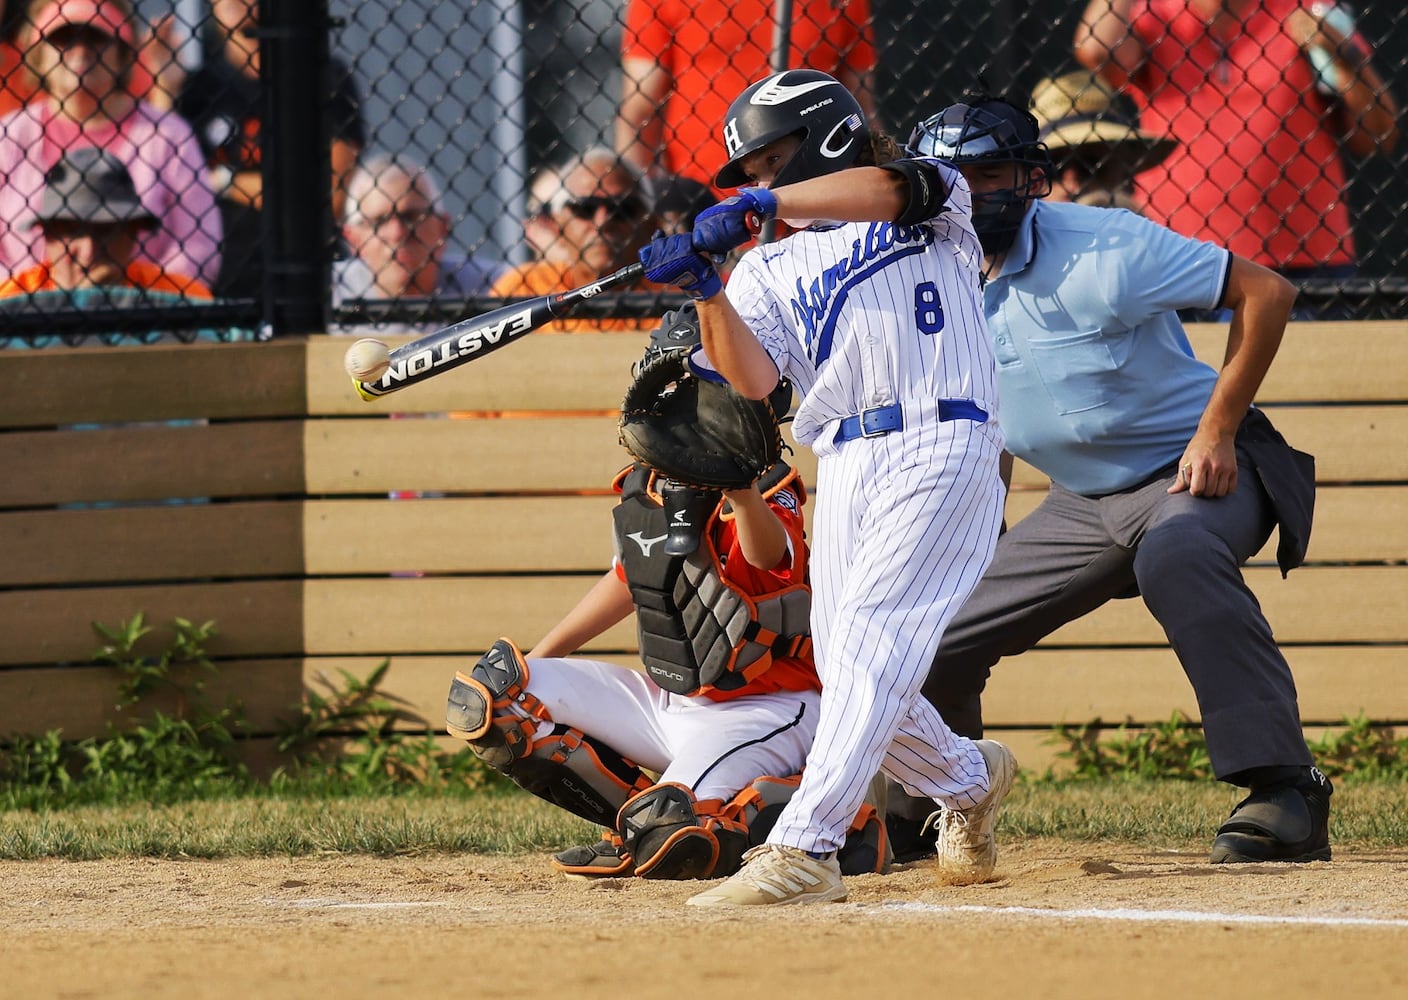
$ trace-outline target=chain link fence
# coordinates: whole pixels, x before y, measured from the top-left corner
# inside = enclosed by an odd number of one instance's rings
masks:
[[[1128,207],[1285,272],[1301,286],[1302,316],[1400,318],[1408,314],[1408,191],[1396,100],[1408,93],[1408,10],[1388,0],[1329,7],[1300,0],[739,0],[709,4],[630,0],[6,0],[0,73],[0,320],[11,344],[241,337],[334,328],[424,329],[520,296],[582,283],[627,261],[657,227],[679,225],[711,198],[724,108],[747,83],[784,64],[820,67],[851,85],[877,124],[903,140],[917,121],[975,89],[1033,103],[1058,164],[1056,195]],[[643,323],[671,295],[641,289],[591,302],[582,324],[608,328]],[[1121,86],[1117,94],[1088,75],[1092,66]],[[1105,16],[1133,26],[1111,34]]]

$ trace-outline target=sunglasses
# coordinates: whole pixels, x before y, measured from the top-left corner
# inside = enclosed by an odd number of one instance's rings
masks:
[[[621,197],[594,196],[575,199],[564,202],[561,207],[567,210],[576,218],[584,221],[593,219],[604,207],[611,219],[638,220],[646,214],[646,208],[644,202],[634,194]]]

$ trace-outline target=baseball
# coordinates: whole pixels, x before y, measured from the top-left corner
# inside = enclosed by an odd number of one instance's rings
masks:
[[[364,338],[358,340],[350,346],[345,355],[344,364],[346,371],[353,379],[363,382],[373,381],[380,378],[390,366],[390,350],[386,344],[376,339]]]

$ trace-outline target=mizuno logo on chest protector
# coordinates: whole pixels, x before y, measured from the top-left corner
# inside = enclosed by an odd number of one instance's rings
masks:
[[[663,534],[657,537],[645,538],[642,531],[628,533],[627,537],[635,541],[641,550],[643,555],[648,557],[651,553],[652,548],[660,542],[665,540],[668,536]]]

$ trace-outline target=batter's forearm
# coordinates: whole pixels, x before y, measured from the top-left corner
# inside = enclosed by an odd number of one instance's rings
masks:
[[[777,387],[780,373],[776,364],[735,310],[723,292],[697,303],[703,350],[709,361],[736,391],[748,398],[763,399]]]
[[[908,203],[908,184],[900,174],[877,167],[857,167],[770,190],[778,202],[777,217],[784,219],[825,219],[840,222],[883,222],[897,219]]]

